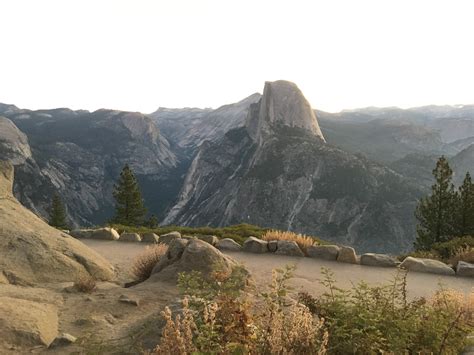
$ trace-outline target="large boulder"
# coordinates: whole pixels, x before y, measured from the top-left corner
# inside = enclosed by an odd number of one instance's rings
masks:
[[[33,284],[45,282],[55,282],[74,281],[80,277],[91,275],[97,279],[106,280],[114,278],[114,271],[112,266],[108,261],[76,239],[50,226],[41,219],[21,205],[13,196],[11,189],[13,181],[13,167],[8,163],[0,162],[0,272],[11,284]]]
[[[120,236],[120,238],[118,240],[122,242],[141,242],[142,240],[139,234],[137,233],[122,233]]]
[[[76,238],[91,238],[92,234],[94,230],[90,229],[76,229],[69,232],[70,235]]]
[[[219,240],[216,247],[220,250],[239,251],[243,250],[242,249],[242,246],[232,239],[230,238],[226,238]]]
[[[268,242],[251,236],[245,240],[243,247],[243,251],[255,253],[264,253],[268,252]]]
[[[142,236],[142,242],[147,243],[159,243],[159,237],[157,234],[153,233],[144,233]]]
[[[358,263],[358,259],[356,254],[354,248],[346,246],[342,246],[339,251],[337,259],[338,262],[357,264]]]
[[[298,256],[303,258],[304,254],[299,247],[295,241],[279,240],[277,244],[277,249],[275,253],[276,254],[280,255],[293,256]]]
[[[202,235],[204,236],[199,236],[196,238],[204,241],[214,246],[216,246],[219,241],[218,237],[213,235]]]
[[[58,314],[57,309],[54,305],[46,303],[41,303],[22,299],[7,297],[0,297],[0,339],[9,344],[19,346],[35,346],[40,345],[49,346],[56,337],[58,333]]]
[[[170,244],[174,239],[181,238],[181,233],[176,231],[165,234],[161,235],[160,236],[160,242],[166,244]]]
[[[0,156],[2,160],[7,160],[16,165],[23,164],[25,160],[31,157],[31,152],[27,137],[24,133],[20,131],[12,121],[4,117],[0,117]]]
[[[307,248],[307,254],[309,257],[322,259],[327,260],[333,260],[335,261],[338,257],[340,249],[341,248],[335,245],[314,245]]]
[[[92,239],[107,240],[119,240],[120,236],[118,232],[114,229],[109,227],[104,227],[106,228],[100,228],[92,231],[91,237]]]
[[[365,253],[367,254],[365,254],[361,255],[360,261],[361,265],[373,266],[386,267],[395,267],[401,263],[396,259],[388,255],[384,254]]]
[[[456,273],[458,276],[473,277],[474,277],[474,264],[468,263],[463,261],[459,261],[456,268]]]
[[[430,273],[446,275],[456,275],[453,269],[440,261],[430,259],[420,258],[408,257],[400,264],[400,268],[402,268],[411,271]]]
[[[197,239],[195,240],[186,241],[186,246],[180,243],[185,239],[178,239],[171,244],[166,257],[168,262],[160,267],[156,266],[153,271],[149,282],[158,281],[170,281],[175,282],[179,273],[184,272],[199,271],[206,278],[210,276],[214,271],[218,270],[226,273],[230,273],[234,267],[238,265],[233,259],[223,254],[217,249],[208,243]]]

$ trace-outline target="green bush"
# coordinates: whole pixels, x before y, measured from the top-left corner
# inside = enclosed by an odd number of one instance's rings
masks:
[[[321,297],[315,298],[306,293],[299,293],[299,301],[306,305],[314,314],[325,319],[326,328],[329,335],[328,354],[374,354],[387,353],[403,354],[407,353],[414,354],[458,354],[467,344],[467,335],[472,332],[473,322],[474,300],[465,298],[463,294],[453,291],[440,289],[431,300],[422,299],[407,300],[406,273],[398,274],[391,284],[380,286],[370,286],[363,282],[353,286],[349,291],[336,287],[333,275],[328,269],[323,269],[324,279],[320,282],[328,289]]]

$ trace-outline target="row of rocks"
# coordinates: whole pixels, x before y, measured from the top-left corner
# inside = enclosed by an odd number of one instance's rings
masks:
[[[221,245],[218,242],[218,248],[236,251],[241,250],[254,253],[271,253],[290,256],[308,257],[369,266],[386,267],[398,267],[410,271],[430,273],[445,275],[455,275],[467,277],[474,277],[474,265],[460,260],[457,265],[456,270],[440,261],[436,260],[420,258],[408,257],[402,262],[391,256],[386,254],[366,253],[362,255],[357,255],[354,249],[346,246],[328,245],[315,245],[307,247],[304,254],[295,241],[284,241],[280,240],[268,241],[263,240],[253,237],[249,237],[244,243],[242,247],[233,240],[225,240],[225,244]]]
[[[401,263],[394,257],[385,254],[367,253],[358,256],[352,247],[332,245],[317,245],[309,246],[303,251],[295,241],[277,240],[266,241],[253,237],[247,238],[242,246],[231,238],[220,239],[213,235],[195,236],[182,235],[176,231],[159,236],[153,233],[147,233],[140,235],[136,233],[124,233],[120,235],[114,228],[108,228],[74,230],[69,233],[76,238],[88,238],[104,240],[114,240],[128,242],[163,243],[169,245],[176,239],[200,239],[212,245],[221,250],[250,252],[259,254],[266,253],[273,253],[277,255],[282,255],[300,257],[307,257],[361,265],[383,267],[399,267],[406,270],[446,275],[455,275],[469,277],[474,277],[474,265],[463,261],[458,262],[456,270],[440,261],[430,259],[407,257]]]

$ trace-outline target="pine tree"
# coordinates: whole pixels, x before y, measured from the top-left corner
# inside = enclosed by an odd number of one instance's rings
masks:
[[[457,207],[457,219],[456,224],[457,230],[456,234],[459,236],[474,235],[474,186],[469,172],[467,172],[463,183],[459,188],[459,199]]]
[[[146,210],[138,183],[131,169],[128,165],[125,165],[122,171],[117,185],[114,185],[113,195],[116,201],[116,211],[115,216],[112,221],[115,223],[131,226],[135,226],[142,225],[146,214]]]
[[[66,216],[65,208],[63,203],[59,195],[55,193],[52,200],[49,215],[49,225],[50,225],[59,229],[67,229]]]
[[[454,189],[452,182],[452,171],[446,158],[442,155],[437,162],[436,168],[433,171],[436,182],[432,187],[432,192],[430,196],[422,198],[416,210],[415,215],[419,223],[417,227],[417,238],[415,242],[415,248],[418,250],[429,250],[432,244],[445,241],[456,234],[456,206],[458,202],[458,195]]]
[[[158,219],[153,213],[148,219],[145,224],[148,228],[154,229],[158,227],[159,226]]]

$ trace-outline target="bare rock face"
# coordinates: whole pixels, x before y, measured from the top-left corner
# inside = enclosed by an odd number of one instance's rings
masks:
[[[167,254],[159,263],[154,269],[151,277],[148,281],[171,281],[175,282],[179,273],[184,272],[198,271],[202,273],[203,277],[209,277],[211,273],[217,270],[221,271],[225,273],[230,273],[237,264],[233,259],[223,254],[217,249],[208,243],[197,239],[193,239],[188,242],[182,243],[183,239],[176,239],[171,244]]]
[[[113,266],[101,256],[70,236],[50,226],[24,207],[13,197],[11,192],[13,169],[9,163],[1,162],[0,167],[0,274],[12,284],[33,284],[45,282],[53,282],[74,281],[80,276],[91,275],[97,279],[106,280],[111,279],[114,275]]]
[[[31,157],[31,152],[26,135],[19,130],[12,121],[4,117],[0,117],[0,156],[2,156],[2,159],[11,161],[15,165],[24,163],[25,160]]]
[[[431,259],[421,258],[408,257],[400,264],[400,268],[405,269],[410,271],[430,273],[446,275],[456,275],[453,269],[447,265],[440,261]]]
[[[306,130],[325,141],[314,112],[309,103],[295,84],[287,81],[280,80],[273,82],[266,82],[261,100],[250,109],[247,121],[248,132],[253,139],[260,142],[263,140],[263,136],[271,135],[274,129],[278,127],[284,126]]]
[[[56,337],[58,333],[58,316],[57,309],[54,305],[26,300],[7,297],[0,297],[0,339],[9,344],[21,346],[31,346],[40,345],[49,346]]]

